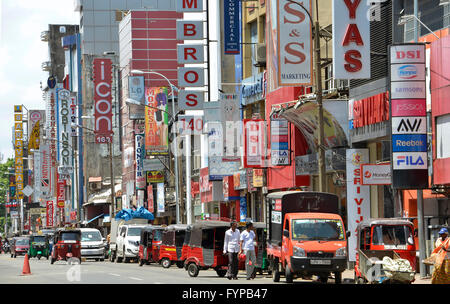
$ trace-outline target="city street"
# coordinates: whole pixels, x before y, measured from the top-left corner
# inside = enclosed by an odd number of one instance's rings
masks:
[[[169,269],[165,269],[157,264],[146,265],[139,267],[137,263],[112,263],[108,261],[98,262],[91,260],[83,261],[81,265],[69,265],[64,261],[55,262],[52,266],[49,261],[44,258],[40,260],[33,258],[29,260],[30,265],[31,275],[22,275],[24,261],[24,257],[11,258],[9,254],[0,254],[0,284],[231,284],[274,284],[281,285],[285,284],[283,276],[279,283],[274,283],[270,275],[259,275],[253,280],[245,280],[245,271],[240,271],[237,281],[229,281],[225,278],[219,278],[214,270],[210,270],[200,271],[198,277],[194,278],[189,277],[187,273],[184,269],[180,269],[173,265]],[[353,284],[353,271],[347,269],[343,275],[344,284]],[[296,279],[293,284],[321,284],[310,280]],[[430,280],[422,280],[416,274],[416,281],[412,284],[430,284]],[[334,280],[330,279],[327,284],[334,284]]]

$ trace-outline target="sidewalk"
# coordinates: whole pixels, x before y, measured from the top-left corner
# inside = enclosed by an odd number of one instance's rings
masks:
[[[343,272],[342,278],[343,282],[344,280],[348,282],[354,283],[354,270],[350,269],[348,269]],[[415,277],[415,281],[411,284],[431,284],[431,276],[428,278],[422,278],[421,279],[420,274],[416,273]]]

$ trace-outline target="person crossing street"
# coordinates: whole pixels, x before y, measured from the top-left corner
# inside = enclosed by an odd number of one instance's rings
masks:
[[[227,230],[225,234],[223,254],[228,254],[228,268],[226,276],[230,280],[232,279],[237,280],[238,268],[238,257],[239,249],[240,233],[237,227],[237,221],[232,221],[230,226],[232,227],[228,230]]]
[[[253,230],[253,225],[250,221],[246,225],[246,230],[240,234],[240,238],[241,242],[240,243],[240,254],[244,253],[246,257],[246,263],[245,261],[246,271],[246,276],[247,280],[254,279],[255,275],[255,265],[256,261],[255,248],[254,243],[256,239],[256,236]]]

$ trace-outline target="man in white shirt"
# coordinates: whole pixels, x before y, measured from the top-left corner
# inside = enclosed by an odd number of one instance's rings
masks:
[[[254,271],[255,269],[256,258],[254,244],[256,236],[253,230],[253,225],[250,221],[246,225],[246,230],[240,234],[240,238],[241,242],[240,243],[240,250],[241,254],[244,251],[246,257],[246,261],[245,265],[246,265],[247,280],[254,279],[255,275]]]
[[[228,270],[226,275],[229,280],[233,279],[237,281],[238,267],[238,258],[239,248],[240,233],[237,227],[237,222],[232,220],[231,224],[231,228],[225,232],[224,246],[223,253],[226,254],[228,253]]]

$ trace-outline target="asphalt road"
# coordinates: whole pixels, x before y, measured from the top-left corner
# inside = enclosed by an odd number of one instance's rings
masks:
[[[70,265],[64,261],[59,261],[51,265],[49,260],[42,257],[40,261],[36,258],[30,258],[29,261],[31,275],[21,275],[24,268],[24,257],[11,258],[9,254],[0,254],[0,284],[75,284],[79,283],[84,284],[227,284],[231,283],[246,284],[284,284],[284,277],[281,278],[280,283],[274,283],[271,276],[267,274],[259,275],[253,280],[246,280],[245,271],[240,271],[238,277],[238,281],[229,281],[228,279],[218,277],[214,270],[201,270],[198,276],[194,278],[189,277],[187,271],[179,268],[174,265],[166,269],[157,264],[144,265],[140,267],[137,263],[112,263],[107,260],[102,262],[98,261],[90,260],[83,261],[80,265]],[[310,280],[304,280],[296,279],[294,283],[314,283]],[[328,283],[334,283],[332,278]]]

